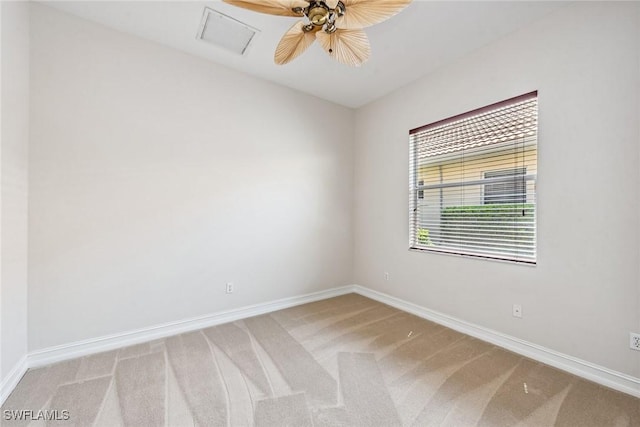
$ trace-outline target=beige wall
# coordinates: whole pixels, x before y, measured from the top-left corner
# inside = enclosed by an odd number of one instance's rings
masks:
[[[640,245],[638,237],[640,182],[638,163],[640,148],[637,120],[640,115],[640,4],[611,2],[578,2],[463,58],[359,110],[356,115],[355,238],[355,282],[433,310],[640,378],[640,353],[629,349],[629,331],[640,332]],[[408,250],[408,130],[522,94],[538,90],[539,117],[537,199],[538,263],[535,267]],[[522,304],[523,319],[512,318],[512,304]],[[387,282],[384,271],[391,273]]]
[[[0,239],[1,243],[0,256],[0,385],[27,352],[27,202],[29,116],[29,5],[25,2],[8,2],[4,1],[0,3],[1,19],[1,51],[0,142],[1,159],[0,166],[0,196],[1,204]]]
[[[222,66],[37,5],[32,14],[31,130],[30,169],[29,299],[30,351],[207,314],[351,283],[352,261],[351,209],[352,197],[352,110],[226,69]],[[235,293],[225,295],[225,282],[235,282]],[[315,131],[320,128],[333,128],[331,139]]]

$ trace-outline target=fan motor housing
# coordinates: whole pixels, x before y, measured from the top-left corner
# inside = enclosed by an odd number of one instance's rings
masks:
[[[323,3],[319,2],[314,2],[308,9],[307,16],[309,20],[313,25],[318,26],[322,26],[326,24],[329,18],[329,10],[327,6]]]

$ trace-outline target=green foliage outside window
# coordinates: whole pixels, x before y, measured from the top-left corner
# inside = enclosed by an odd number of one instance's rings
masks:
[[[444,207],[441,212],[441,236],[444,243],[450,238],[453,242],[462,235],[467,241],[467,245],[482,248],[502,248],[506,241],[518,242],[525,248],[531,245],[530,249],[533,254],[535,220],[534,215],[534,204],[496,204]]]
[[[419,228],[417,234],[417,239],[419,244],[424,245],[430,246],[433,244],[432,243],[429,237],[429,230],[424,228]]]

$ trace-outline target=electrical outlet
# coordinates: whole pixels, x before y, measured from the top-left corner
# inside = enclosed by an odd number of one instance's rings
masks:
[[[631,349],[640,351],[640,334],[636,333],[630,333],[630,347]]]
[[[229,294],[234,292],[234,284],[230,282],[229,282],[227,283],[226,284],[226,293]]]
[[[518,304],[513,304],[513,309],[512,313],[514,317],[518,318],[522,318],[522,306]]]
[[[390,276],[389,272],[384,272],[384,277],[385,281],[389,281],[390,280]]]

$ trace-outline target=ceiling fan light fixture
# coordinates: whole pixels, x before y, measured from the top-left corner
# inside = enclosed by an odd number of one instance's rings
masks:
[[[314,5],[310,6],[307,13],[307,17],[312,24],[316,26],[321,26],[325,25],[328,21],[329,17],[329,10],[327,6],[320,2],[316,2]]]
[[[371,50],[368,38],[363,29],[384,21],[404,9],[413,0],[222,0],[235,6],[255,11],[274,15],[302,17],[308,19],[297,22],[282,38],[276,49],[274,57],[275,63],[280,65],[288,63],[306,50],[317,39],[330,57],[346,65],[358,67],[368,60]]]

